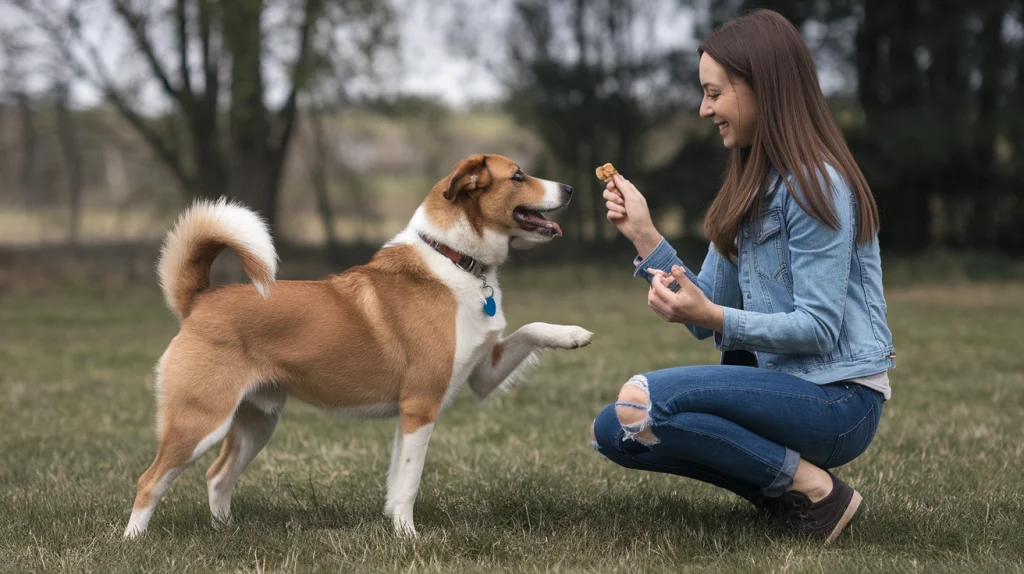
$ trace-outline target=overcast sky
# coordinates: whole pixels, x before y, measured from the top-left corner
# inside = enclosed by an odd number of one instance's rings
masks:
[[[494,101],[502,96],[502,86],[486,62],[502,62],[504,42],[491,40],[503,37],[512,15],[511,0],[492,0],[485,5],[475,0],[457,0],[439,4],[423,0],[393,0],[397,8],[400,48],[397,60],[382,61],[381,66],[389,80],[388,91],[436,97],[455,107],[461,107],[476,101]],[[120,26],[112,24],[117,20],[97,9],[90,11],[85,28],[88,36],[98,47],[109,68],[120,78],[132,78],[133,66],[142,66],[138,59],[123,56],[132,53],[128,40]],[[695,17],[692,11],[678,9],[676,0],[650,0],[651,10],[658,10],[657,25],[652,33],[655,46],[669,48],[692,43]],[[486,42],[482,57],[469,57],[451,45],[443,35],[443,31],[459,34],[459,24],[471,29],[461,30],[468,37]],[[279,70],[269,69],[266,74],[270,100],[280,100],[289,88]],[[154,84],[145,87],[141,93],[144,110],[154,111],[168,105],[158,87]],[[97,90],[79,81],[74,85],[73,96],[77,105],[90,106],[100,102]],[[828,62],[819,62],[823,88],[832,91],[845,83],[841,72],[830,68]],[[0,30],[20,29],[25,23],[13,9],[4,5],[5,0],[0,0]],[[35,90],[45,89],[47,81],[40,62],[28,62],[22,65],[29,70],[28,85]],[[459,14],[445,8],[460,5],[473,7],[468,24],[465,13]]]

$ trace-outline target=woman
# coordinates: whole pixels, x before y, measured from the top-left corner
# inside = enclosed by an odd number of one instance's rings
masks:
[[[712,337],[723,354],[723,365],[680,367],[634,376],[622,388],[617,401],[598,414],[591,432],[597,452],[625,467],[692,477],[735,492],[767,511],[785,531],[834,540],[857,511],[862,496],[827,470],[848,463],[866,450],[875,433],[884,401],[890,397],[887,371],[894,366],[894,350],[886,321],[877,235],[878,213],[871,191],[848,149],[821,93],[810,52],[793,25],[774,11],[760,10],[742,16],[715,29],[698,48],[700,81],[704,92],[699,115],[714,122],[731,155],[724,182],[707,214],[704,229],[712,244],[697,276],[687,269],[654,227],[643,195],[627,180],[617,174],[604,190],[609,220],[636,246],[635,274],[649,281],[648,305],[664,320],[683,324],[699,339]]]

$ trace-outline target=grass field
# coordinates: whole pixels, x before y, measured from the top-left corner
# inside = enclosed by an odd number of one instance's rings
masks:
[[[889,317],[900,359],[878,434],[867,454],[837,472],[865,495],[866,507],[859,521],[834,546],[775,538],[750,508],[730,494],[683,478],[626,471],[600,459],[591,450],[586,430],[593,416],[633,373],[669,366],[717,362],[713,347],[661,322],[646,309],[644,285],[618,269],[580,268],[517,271],[504,279],[510,328],[535,320],[583,325],[598,334],[591,348],[548,354],[531,381],[498,400],[478,406],[465,391],[440,421],[431,441],[416,511],[419,540],[397,539],[382,511],[393,421],[340,421],[293,401],[288,405],[275,437],[243,476],[234,496],[235,525],[222,532],[211,528],[203,474],[216,455],[212,451],[179,478],[156,512],[148,534],[138,541],[121,541],[138,477],[154,456],[152,366],[177,327],[153,286],[113,291],[53,288],[33,295],[7,294],[0,301],[0,571],[420,572],[734,571],[910,572],[1023,571],[1024,561],[1024,283],[889,289]]]

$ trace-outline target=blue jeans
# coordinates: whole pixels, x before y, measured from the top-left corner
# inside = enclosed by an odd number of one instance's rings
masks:
[[[882,394],[861,385],[846,382],[818,385],[785,373],[741,366],[716,365],[672,368],[634,377],[626,384],[647,392],[649,406],[639,401],[611,404],[598,415],[594,423],[595,449],[611,461],[628,468],[687,476],[727,489],[751,501],[758,496],[777,497],[791,488],[800,457],[824,469],[846,464],[866,450],[877,429],[883,402]],[[616,414],[616,404],[648,410],[647,418],[638,424],[623,425]]]

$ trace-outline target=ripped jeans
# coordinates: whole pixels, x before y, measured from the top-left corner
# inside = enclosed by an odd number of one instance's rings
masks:
[[[790,489],[800,458],[826,469],[846,464],[866,450],[877,429],[883,402],[883,394],[858,384],[846,382],[818,385],[785,373],[748,367],[718,365],[671,368],[633,377],[623,387],[618,402],[605,408],[594,421],[594,449],[613,462],[628,468],[681,475],[725,488],[753,502],[758,496],[776,497]]]

